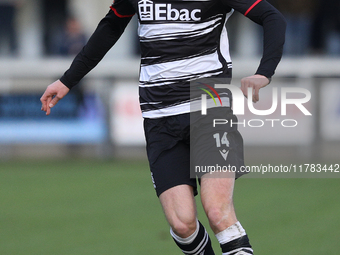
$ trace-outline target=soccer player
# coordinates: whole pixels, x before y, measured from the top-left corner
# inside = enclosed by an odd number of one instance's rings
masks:
[[[268,85],[281,58],[286,26],[284,18],[274,7],[264,0],[115,0],[108,13],[101,21],[86,45],[76,57],[70,67],[59,80],[49,85],[41,98],[42,108],[48,116],[53,107],[92,69],[97,65],[119,38],[133,15],[137,14],[139,22],[138,32],[141,48],[141,63],[139,88],[141,110],[143,114],[148,158],[155,188],[170,227],[170,232],[175,242],[184,254],[197,255],[210,255],[215,254],[212,248],[210,238],[204,227],[197,219],[194,197],[197,193],[196,179],[190,177],[190,82],[203,78],[220,78],[230,80],[232,67],[228,46],[228,39],[225,25],[234,9],[264,27],[264,44],[262,58],[256,74],[242,79],[241,88],[245,96],[251,96],[254,102],[259,101],[259,90]],[[201,201],[212,229],[221,246],[222,254],[254,254],[246,233],[236,216],[232,200],[235,178],[206,178],[206,174],[199,177]],[[234,128],[223,142],[228,143],[230,151],[226,161],[239,166],[243,164],[243,147],[241,135]],[[232,112],[229,105],[223,107],[229,116]],[[247,87],[253,88],[253,95],[247,95]],[[231,102],[231,95],[227,94],[227,101]],[[201,129],[198,124],[196,131]]]

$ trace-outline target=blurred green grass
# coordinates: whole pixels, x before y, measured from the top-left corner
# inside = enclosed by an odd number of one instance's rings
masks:
[[[0,162],[0,255],[42,255],[127,254],[150,255],[157,254],[168,255],[181,254],[170,237],[168,227],[152,185],[147,162],[143,161],[102,161],[80,160],[28,161],[12,161]],[[297,254],[301,255],[326,254],[338,254],[338,237],[340,226],[339,179],[241,179],[237,181],[235,192],[235,202],[238,218],[246,229],[257,254],[268,255]],[[200,205],[199,208],[199,218],[208,227],[207,221]],[[220,255],[218,244],[210,231],[216,253]]]

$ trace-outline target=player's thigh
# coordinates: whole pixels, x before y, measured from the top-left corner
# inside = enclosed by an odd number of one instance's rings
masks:
[[[220,172],[225,173],[229,171],[234,172],[239,172],[244,165],[243,140],[241,135],[237,129],[237,126],[233,125],[211,125],[215,120],[224,118],[228,123],[233,123],[237,122],[237,117],[233,115],[231,110],[227,108],[217,108],[212,110],[205,116],[201,116],[197,114],[192,114],[192,123],[193,121],[191,137],[191,171],[199,177],[208,172],[211,173]]]
[[[197,215],[196,210],[193,187],[189,185],[178,185],[167,190],[162,193],[159,197],[161,203],[167,220],[172,228],[181,232],[183,229],[184,233],[186,228],[195,228],[196,224],[196,219]]]
[[[158,196],[169,189],[181,185],[188,185],[194,187],[194,193],[197,194],[197,186],[196,179],[190,178],[190,153],[189,138],[182,137],[184,132],[188,133],[188,130],[183,130],[183,126],[188,127],[189,120],[184,121],[180,118],[175,116],[170,118],[152,119],[145,119],[144,124],[147,143],[147,152],[150,168],[155,189]],[[187,115],[183,117],[189,118],[189,115]]]

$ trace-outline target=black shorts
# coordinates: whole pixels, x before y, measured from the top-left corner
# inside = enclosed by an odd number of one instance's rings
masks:
[[[221,118],[221,110],[226,119],[234,118],[234,123],[237,122],[230,108],[224,107],[217,112],[208,110],[208,116],[201,116],[199,112],[195,113],[178,115],[155,119],[144,119],[144,128],[147,145],[147,152],[152,178],[157,195],[158,196],[163,192],[178,185],[186,184],[193,187],[195,196],[197,193],[197,181],[205,172],[195,173],[195,166],[200,165],[209,164],[214,166],[219,165],[234,165],[238,167],[244,165],[243,156],[243,140],[235,125],[232,129],[227,125],[219,125],[217,129],[211,129],[212,123],[209,123],[215,118]],[[228,135],[228,155],[225,160],[219,150],[215,148],[216,140],[214,135],[219,132],[223,135],[226,131]]]

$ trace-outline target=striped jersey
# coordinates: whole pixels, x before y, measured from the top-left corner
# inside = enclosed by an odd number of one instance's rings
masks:
[[[118,39],[133,15],[138,15],[138,33],[141,49],[141,60],[139,84],[140,105],[144,118],[156,118],[186,113],[190,112],[190,82],[203,78],[215,77],[230,80],[232,73],[232,64],[229,52],[228,34],[226,27],[226,23],[235,9],[263,26],[265,31],[264,55],[257,73],[264,75],[268,78],[272,76],[282,54],[282,41],[276,33],[280,33],[277,24],[268,23],[277,20],[278,12],[264,0],[148,0],[115,0],[109,13],[100,23],[88,43],[75,59],[70,68],[60,80],[71,89],[83,76],[95,66]],[[271,25],[275,27],[275,31],[268,37]]]
[[[141,61],[139,90],[140,94],[140,103],[144,118],[154,118],[190,112],[190,81],[213,76],[226,77],[231,77],[231,70],[232,66],[229,51],[227,31],[225,25],[233,10],[229,7],[223,6],[220,1],[210,0],[180,1],[148,0],[137,1],[139,24],[138,32],[141,48]]]

